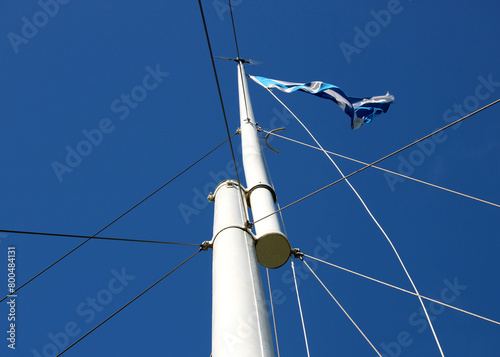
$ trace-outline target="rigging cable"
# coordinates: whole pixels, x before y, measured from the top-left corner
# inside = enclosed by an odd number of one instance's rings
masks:
[[[201,0],[198,0],[201,15],[202,19],[208,47],[214,74],[218,92],[225,125],[230,147],[233,163],[235,167],[235,171],[239,185],[241,186],[238,170],[236,162],[234,150],[231,138],[233,137],[230,135],[228,122],[222,96],[220,85],[216,68],[210,40]]]
[[[270,269],[266,268],[267,279],[268,283],[268,287],[270,299],[270,303],[271,307],[272,315],[274,330],[276,344],[277,352],[278,357],[280,357],[280,353],[278,340],[277,329],[274,307],[272,293],[270,278],[269,274],[269,270]]]
[[[432,136],[462,121],[500,102],[500,99],[495,101],[465,116],[435,131],[395,151],[377,160],[372,163],[361,168],[311,193],[283,207],[278,210],[263,217],[251,223],[254,224],[265,219],[272,215],[277,213],[298,203],[328,188],[370,167],[375,165],[382,161]]]
[[[350,273],[378,283],[395,289],[406,293],[417,297],[417,294],[408,290],[399,287],[365,275],[334,264],[320,259],[306,254],[302,252],[303,256],[304,256],[325,264]],[[422,298],[435,303],[464,313],[486,321],[491,322],[500,326],[500,322],[485,317],[456,307],[434,299],[421,295]]]
[[[294,265],[294,257],[292,254],[291,259],[291,263],[294,281],[297,298],[300,315],[301,319],[304,337],[307,352],[307,356],[310,357],[310,356],[307,337],[304,320],[303,315],[298,288],[296,277],[296,275]]]
[[[231,3],[231,0],[228,0],[232,24],[234,37],[237,54],[238,59],[240,59],[239,47],[238,45],[236,32],[234,19],[233,15],[233,11]]]
[[[343,173],[342,171],[332,158],[324,149],[315,137],[297,116],[280,100],[276,96],[267,86],[266,88],[274,97],[277,100],[282,104],[307,132],[332,163],[357,197],[373,221],[377,226],[392,248],[415,292],[418,298],[426,317],[439,350],[442,357],[444,357],[444,354],[430,317],[418,291],[416,286],[392,241],[373,214],[357,191]]]
[[[449,192],[464,197],[484,203],[497,207],[500,207],[500,204],[495,203],[485,200],[469,195],[453,190],[428,182],[418,179],[396,172],[383,168],[379,166],[371,165],[370,167],[407,179]],[[306,143],[277,134],[272,131],[271,132],[264,130],[261,131],[267,134],[267,135],[271,135],[308,147],[321,151],[325,151],[329,154],[355,162],[365,165],[369,165],[368,163],[343,155],[327,150],[323,150],[320,148]],[[273,151],[275,150],[271,148]]]
[[[240,62],[241,58],[240,57],[239,46],[238,44],[236,32],[234,18],[232,9],[231,0],[228,0],[229,7],[230,11],[231,20],[233,31],[233,35],[235,43],[235,46],[237,54],[237,62],[243,66],[243,62]],[[246,96],[247,94],[243,87],[242,89],[244,100],[245,110],[247,118],[249,118],[248,111],[247,101]],[[238,75],[239,75],[241,79],[241,83],[243,84],[243,75],[242,71],[241,71],[238,66]]]
[[[325,285],[311,268],[303,259],[300,255],[299,257],[306,266],[316,278],[340,308],[365,339],[375,351],[378,355],[379,357],[383,357],[382,356],[371,342],[359,327],[350,316],[347,312],[333,295]]]
[[[269,293],[273,320],[275,337],[278,357],[280,357],[280,352],[279,348],[277,330],[274,309],[272,295],[271,287],[270,283],[269,270],[267,267],[266,270],[269,288]],[[261,157],[264,159],[264,163],[266,168],[267,176],[269,178],[271,186],[276,193],[276,191],[271,176],[269,168],[266,157],[264,154],[264,150],[261,142],[259,142],[260,146],[261,153]],[[280,216],[281,224],[283,229],[284,235],[287,236],[286,225],[285,227],[283,216],[281,211],[279,212]],[[279,210],[280,204],[278,198],[276,198],[276,203]]]
[[[80,338],[56,355],[56,357],[60,356],[87,336],[113,317],[125,308],[144,294],[156,285],[175,271],[187,262],[201,251],[202,251],[202,247],[200,249],[182,262],[146,289],[115,312],[92,329],[85,334]]]
[[[233,13],[233,8],[231,4],[231,0],[228,0],[228,3],[230,11],[231,20],[233,31],[233,35],[235,43],[235,46],[237,54],[238,70],[238,74],[240,78],[244,100],[244,105],[246,116],[246,118],[249,118],[248,106],[247,101],[247,93],[244,86],[244,80],[243,69],[240,67],[243,67],[243,62],[240,57],[239,45],[238,44],[236,31],[234,18]],[[247,222],[250,222],[250,218],[247,210],[245,210]],[[245,194],[241,191],[242,198],[246,200]],[[241,185],[237,171],[236,171],[238,182]],[[208,39],[208,33],[207,36]],[[212,59],[213,62],[213,56]],[[235,165],[236,168],[236,162]]]
[[[269,290],[269,294],[273,321],[277,352],[278,357],[280,357],[279,343],[278,342],[277,328],[274,309],[272,293],[269,273],[269,269],[266,268],[267,277]],[[266,157],[264,154],[264,150],[261,142],[259,140],[259,145],[261,152],[261,156],[264,160],[263,159],[266,169],[268,179],[269,178],[271,186],[276,193],[275,188],[271,176],[269,168]],[[281,223],[285,236],[287,236],[287,233],[282,213],[283,212],[279,211]],[[276,197],[276,203],[279,210],[280,207],[279,200]]]
[[[217,72],[210,40],[201,0],[198,0],[201,15],[205,32],[207,44],[209,51],[214,75],[216,83],[222,111],[223,117],[230,146],[231,154],[234,166],[238,184],[241,189],[240,191],[243,201],[245,200],[245,196],[241,182],[236,161],[235,156],[234,150],[229,130],[229,127],[224,104]],[[246,221],[249,222],[250,221],[248,211],[244,209],[246,217]],[[231,18],[232,16],[232,10],[231,12]],[[234,22],[233,24],[233,30],[234,28]],[[239,50],[237,49],[237,50],[239,54]]]
[[[0,232],[6,233],[23,234],[35,235],[48,236],[63,237],[78,238],[82,238],[102,240],[123,241],[133,242],[150,243],[177,245],[196,246],[200,246],[200,244],[189,243],[173,242],[164,241],[146,240],[139,239],[117,238],[110,237],[90,236],[83,235],[61,234],[57,233],[37,232],[24,231],[10,230],[6,230],[0,229]]]
[[[136,204],[118,217],[95,233],[95,234],[84,241],[68,252],[51,264],[45,268],[28,280],[16,288],[11,294],[13,294],[19,290],[58,263],[82,246],[88,242],[100,233],[123,217],[144,202],[183,174],[201,161],[212,153],[229,140],[230,142],[230,137],[219,144],[207,153],[187,167],[179,173],[157,189],[145,198]],[[7,298],[7,296],[0,300],[0,303]]]

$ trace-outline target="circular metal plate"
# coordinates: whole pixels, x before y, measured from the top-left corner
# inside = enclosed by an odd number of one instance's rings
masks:
[[[291,253],[291,247],[286,237],[281,233],[268,233],[257,239],[256,246],[256,250],[257,258],[260,264],[267,268],[274,269],[280,267],[286,263]]]

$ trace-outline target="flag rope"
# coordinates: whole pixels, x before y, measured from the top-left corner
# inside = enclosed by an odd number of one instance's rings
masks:
[[[428,322],[437,345],[442,357],[444,357],[444,353],[429,315],[416,286],[392,241],[373,214],[357,191],[346,177],[338,166],[328,153],[324,149],[315,137],[296,115],[273,93],[270,89],[266,88],[271,95],[282,104],[307,132],[332,163],[358,198],[367,212],[386,239],[392,248],[415,292],[423,309]]]

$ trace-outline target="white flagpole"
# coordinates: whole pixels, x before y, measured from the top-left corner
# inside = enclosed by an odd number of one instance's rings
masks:
[[[255,224],[256,237],[251,234],[247,219],[248,213],[247,201],[251,206],[254,221],[276,211],[274,190],[269,184],[260,146],[257,128],[253,114],[242,60],[238,60],[238,74],[243,160],[246,181],[249,188],[245,189],[235,180],[227,180],[220,183],[211,198],[215,201],[214,234],[211,244],[213,249],[212,357],[275,357],[269,318],[258,262],[269,268],[277,268],[287,261],[291,250],[288,241],[281,230],[277,215],[273,215]]]
[[[288,260],[291,250],[289,242],[282,232],[277,214],[270,215],[276,211],[276,195],[267,175],[256,122],[254,116],[247,84],[247,80],[242,60],[239,61],[238,68],[239,99],[240,105],[240,117],[243,163],[247,187],[247,199],[252,211],[253,221],[258,221],[255,225],[255,229],[257,238],[256,247],[258,261],[267,268],[278,268]],[[269,215],[269,218],[261,219]]]

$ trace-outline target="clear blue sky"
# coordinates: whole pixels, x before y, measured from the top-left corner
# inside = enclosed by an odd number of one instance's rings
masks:
[[[1,114],[0,125],[0,229],[92,235],[225,139],[225,128],[197,1],[8,1],[0,5]],[[319,80],[338,85],[351,96],[394,95],[396,100],[387,113],[359,129],[351,131],[348,118],[334,103],[300,93],[277,93],[308,126],[325,148],[369,163],[500,97],[498,1],[440,1],[234,1],[234,12],[241,55],[265,63],[247,67],[247,73],[296,82]],[[499,208],[369,169],[353,177],[352,182],[394,242],[421,293],[500,321],[498,280],[500,248],[498,228]],[[7,348],[6,333],[2,331],[1,356],[50,356],[94,327],[190,255],[197,248],[143,243],[91,241],[18,292],[16,311],[16,351]],[[199,255],[68,351],[64,356],[209,356],[211,348],[211,251]],[[348,186],[343,182],[282,212],[291,245],[340,265],[408,289],[410,285],[390,247]],[[386,168],[500,204],[498,150],[500,106],[496,106],[466,120],[423,146],[411,148],[379,164]],[[214,208],[204,199],[218,182],[230,176],[231,153],[227,144],[100,234],[104,236],[196,243],[211,239]],[[418,299],[320,264],[315,270],[384,356],[440,356],[432,336],[420,314]],[[376,355],[318,283],[301,268],[300,289],[311,356],[371,356]],[[265,151],[279,200],[283,206],[339,178],[339,174],[322,153],[274,138],[271,143],[280,153]],[[500,326],[427,303],[446,356],[499,356]],[[83,241],[76,238],[0,234],[0,289],[7,292],[7,246],[16,246],[18,283],[25,281]],[[273,287],[280,292],[276,312],[281,356],[306,356],[290,269],[288,265],[271,272]],[[284,135],[311,143],[305,132],[262,87],[249,83],[256,119],[263,128],[287,127]],[[225,1],[203,1],[215,56],[236,57],[231,24]],[[218,59],[217,67],[231,132],[238,128],[236,64]],[[8,330],[8,307],[4,301],[0,307],[0,330]],[[335,159],[346,174],[358,169],[361,165]]]

